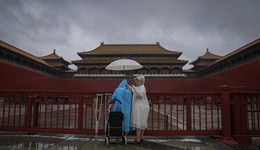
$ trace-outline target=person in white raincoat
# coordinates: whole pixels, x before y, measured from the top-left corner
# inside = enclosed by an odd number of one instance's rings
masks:
[[[145,77],[143,76],[139,76],[134,79],[135,85],[129,86],[128,84],[128,88],[133,92],[132,103],[131,123],[131,126],[136,129],[136,139],[134,143],[132,144],[140,144],[143,140],[144,136],[144,132],[145,130],[148,126],[148,117],[150,108],[147,97],[146,93],[146,89],[144,85],[145,79]]]

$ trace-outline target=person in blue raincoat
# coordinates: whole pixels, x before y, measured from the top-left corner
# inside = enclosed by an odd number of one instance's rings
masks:
[[[131,109],[132,103],[131,105],[132,98],[132,94],[130,90],[128,88],[128,84],[126,79],[124,79],[119,85],[116,89],[112,95],[112,101],[115,101],[114,109],[113,111],[123,111],[120,109],[124,108],[123,109],[123,110],[124,123],[122,129],[122,131],[126,136],[131,130],[130,124],[131,120]],[[121,102],[122,106],[122,108],[121,107],[119,102],[118,102],[114,100],[117,100]]]

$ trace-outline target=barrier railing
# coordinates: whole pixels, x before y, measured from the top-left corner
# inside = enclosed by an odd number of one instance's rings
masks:
[[[148,135],[210,135],[214,134],[221,135],[226,124],[223,120],[223,116],[227,115],[227,113],[231,113],[231,128],[231,135],[252,135],[256,134],[260,135],[259,131],[260,127],[260,92],[253,93],[247,92],[230,93],[231,112],[222,108],[224,98],[221,92],[216,93],[204,92],[198,93],[147,93],[151,109],[149,114],[148,127],[146,133]],[[111,93],[88,93],[66,92],[0,92],[0,130],[5,131],[20,131],[32,133],[60,133],[83,134],[104,134],[108,103],[110,99]],[[98,102],[100,98],[104,100],[102,104]]]

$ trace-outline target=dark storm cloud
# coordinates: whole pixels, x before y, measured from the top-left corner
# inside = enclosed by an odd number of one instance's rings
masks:
[[[260,34],[260,22],[259,18],[260,10],[260,0],[157,0],[76,0],[72,1],[68,0],[2,0],[0,3],[0,39],[33,54],[37,56],[49,55],[55,48],[57,53],[69,61],[80,59],[77,55],[77,52],[94,49],[102,42],[109,43],[154,43],[157,41],[164,47],[168,49],[183,52],[180,58],[192,61],[205,53],[207,48],[212,52],[218,55],[225,55],[238,48],[258,38]]]

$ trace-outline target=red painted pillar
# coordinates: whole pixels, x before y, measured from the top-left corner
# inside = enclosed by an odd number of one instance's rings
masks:
[[[187,130],[188,132],[191,131],[191,127],[192,121],[191,122],[192,118],[191,117],[192,115],[191,106],[192,108],[191,103],[191,97],[190,93],[187,97],[186,102],[186,111],[187,125]]]
[[[233,95],[234,101],[234,128],[234,136],[233,136],[236,141],[241,144],[250,144],[252,143],[251,136],[246,133],[247,128],[246,111],[246,98],[245,94],[241,93],[242,90],[243,92],[243,88],[241,87],[235,89],[236,93]]]
[[[81,131],[83,127],[83,103],[84,95],[82,94],[79,96],[77,96],[78,98],[79,109],[78,112],[79,110],[78,115],[78,130]]]
[[[26,117],[25,126],[28,133],[29,134],[31,134],[29,130],[30,130],[31,126],[32,118],[33,120],[32,115],[32,109],[34,97],[31,93],[28,93],[28,105]]]
[[[221,91],[221,99],[222,117],[222,136],[219,140],[224,143],[229,144],[237,144],[237,143],[231,136],[231,120],[230,99],[230,90],[231,90],[230,86],[226,85],[223,85],[220,87]]]

